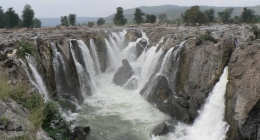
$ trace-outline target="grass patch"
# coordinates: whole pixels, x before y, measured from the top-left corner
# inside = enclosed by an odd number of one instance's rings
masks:
[[[33,44],[25,39],[23,37],[18,43],[16,47],[17,51],[17,55],[20,57],[25,58],[26,53],[27,54],[31,54],[35,51],[33,47]]]

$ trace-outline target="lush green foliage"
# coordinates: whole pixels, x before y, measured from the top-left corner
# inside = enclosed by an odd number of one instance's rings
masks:
[[[4,28],[5,26],[5,15],[3,10],[1,6],[0,7],[0,28]]]
[[[233,8],[227,8],[229,9],[224,9],[226,10],[218,13],[218,14],[221,21],[221,22],[226,23],[230,23],[231,21],[231,15],[233,11]]]
[[[161,14],[157,17],[159,18],[159,22],[162,23],[167,23],[168,18],[167,18],[166,14]]]
[[[99,18],[97,21],[97,25],[100,26],[101,26],[105,23],[105,19],[103,18]]]
[[[17,13],[14,13],[16,12],[12,9],[14,8],[9,8],[5,13],[5,17],[6,21],[5,19],[5,24],[7,28],[14,28],[19,22],[19,17]]]
[[[40,28],[42,23],[39,19],[35,18],[33,20],[33,24],[34,28]]]
[[[134,15],[134,19],[132,19],[136,22],[134,23],[137,23],[138,25],[143,22],[143,15],[145,15],[142,11],[141,9],[137,8],[136,7]]]
[[[90,28],[94,26],[95,24],[95,22],[91,21],[90,20],[87,24],[88,27]]]
[[[44,110],[45,118],[43,122],[42,128],[54,139],[64,139],[63,133],[65,133],[70,127],[72,123],[71,121],[66,121],[62,116],[61,112],[57,103],[50,101],[46,103],[46,106]]]
[[[32,54],[34,51],[33,44],[28,41],[27,40],[23,38],[24,39],[22,39],[18,42],[16,47],[17,51],[17,55],[20,57],[25,58],[26,53],[28,54]]]
[[[24,8],[23,12],[22,10],[23,25],[23,26],[28,28],[33,26],[34,12],[30,5],[25,5]]]
[[[207,16],[209,22],[214,22],[215,18],[214,12],[215,13],[214,9],[210,8],[212,9],[206,10],[204,11]]]
[[[66,16],[61,16],[61,26],[64,26],[68,27],[69,25],[68,17]]]
[[[243,10],[242,14],[241,15],[241,21],[245,23],[253,23],[257,22],[257,18],[255,14],[254,13],[256,12],[250,9],[247,9],[246,6]]]
[[[199,23],[199,25],[203,24],[208,23],[208,18],[205,12],[204,14],[199,8],[199,6],[193,6],[186,11],[185,12],[183,16],[183,21],[188,25],[196,25],[194,24]]]
[[[147,14],[146,17],[146,21],[144,22],[149,23],[155,23],[156,22],[156,18],[158,18],[154,15],[151,15]]]
[[[69,17],[69,23],[71,26],[75,26],[76,22],[76,14],[69,14],[68,19]]]
[[[127,19],[124,17],[123,12],[123,8],[122,7],[118,7],[117,9],[117,13],[115,15],[113,19],[114,24],[118,26],[123,25],[125,25],[127,23]]]

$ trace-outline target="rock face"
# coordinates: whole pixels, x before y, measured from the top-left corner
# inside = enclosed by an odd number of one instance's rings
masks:
[[[77,126],[74,128],[73,137],[74,138],[80,140],[86,140],[87,136],[88,135],[90,131],[90,127],[89,126],[85,127],[81,126]]]
[[[123,59],[122,62],[123,66],[120,67],[114,75],[113,82],[117,85],[123,86],[127,81],[134,73],[132,68],[129,63],[126,59]]]
[[[240,43],[233,53],[229,65],[229,81],[227,86],[226,101],[226,118],[227,122],[231,125],[227,135],[227,139],[249,139],[256,140],[260,138],[259,131],[260,124],[259,120],[260,116],[259,112],[260,106],[260,87],[259,80],[260,76],[259,71],[260,61],[260,44],[256,42],[251,43]]]
[[[28,112],[14,101],[10,99],[9,99],[5,102],[4,103],[1,99],[0,102],[0,132],[1,138],[11,139],[14,138],[21,136],[26,132],[27,132],[31,133],[33,129],[33,126],[29,119],[27,115]],[[11,132],[11,136],[10,134]]]

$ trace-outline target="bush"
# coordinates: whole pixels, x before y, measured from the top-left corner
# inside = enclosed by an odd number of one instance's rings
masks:
[[[59,111],[59,106],[57,103],[50,101],[46,103],[46,108],[45,106],[44,112],[46,116],[43,123],[42,128],[49,134],[51,138],[56,139],[65,139],[67,138],[63,135],[68,131],[70,127],[73,122],[71,121],[66,121],[64,117],[63,119],[60,109]]]
[[[255,39],[260,39],[260,29],[255,25],[249,25],[251,26],[251,30],[253,33],[255,37]]]
[[[217,43],[217,39],[216,41],[210,34],[212,33],[208,30],[203,34],[199,34],[200,39],[204,41],[208,41],[206,40],[213,42],[213,43]]]
[[[94,26],[95,24],[95,22],[91,21],[90,20],[87,24],[88,27],[90,28]]]
[[[23,38],[21,41],[19,41],[16,47],[17,49],[17,55],[20,57],[25,58],[26,53],[28,54],[32,54],[34,51],[33,44],[28,41],[27,40]]]

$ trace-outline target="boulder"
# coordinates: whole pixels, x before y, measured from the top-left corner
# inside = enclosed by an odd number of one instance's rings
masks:
[[[123,66],[120,67],[114,75],[113,81],[116,85],[123,86],[127,81],[134,73],[132,68],[129,63],[126,59],[123,59],[122,62]]]
[[[165,135],[169,132],[169,130],[165,122],[164,122],[160,124],[154,128],[152,133],[153,133],[154,136],[158,136]]]
[[[17,123],[19,122],[13,121],[8,121],[6,125],[5,126],[5,130],[8,131],[22,131],[23,129],[21,125],[22,124]]]
[[[90,131],[90,127],[89,126],[85,127],[81,126],[77,126],[74,128],[73,137],[79,140],[86,140],[87,136],[88,135]]]

